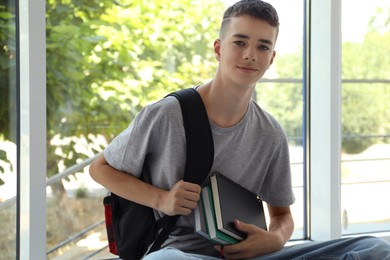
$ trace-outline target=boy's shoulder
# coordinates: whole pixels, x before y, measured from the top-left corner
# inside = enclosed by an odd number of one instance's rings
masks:
[[[145,106],[144,110],[148,110],[148,112],[170,111],[176,111],[180,106],[179,102],[175,97],[169,96],[167,97],[165,97],[157,101],[151,103]]]
[[[252,109],[252,116],[256,118],[259,122],[261,124],[262,128],[268,129],[272,131],[276,131],[279,132],[279,131],[284,134],[284,130],[283,128],[276,118],[270,113],[261,107],[257,102],[253,100],[251,104]]]
[[[139,112],[136,118],[137,121],[142,121],[148,124],[157,124],[166,123],[170,121],[177,121],[182,119],[180,103],[175,97],[166,97],[154,102],[147,105]]]

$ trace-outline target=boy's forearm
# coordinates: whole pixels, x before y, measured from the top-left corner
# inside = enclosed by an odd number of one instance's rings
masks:
[[[291,236],[294,229],[294,222],[292,216],[291,211],[289,206],[281,207],[273,206],[268,203],[268,208],[270,219],[269,231],[273,233],[277,238],[279,243],[280,249],[288,242]]]
[[[284,213],[271,217],[269,228],[269,231],[272,232],[278,236],[280,243],[280,249],[288,242],[293,232],[294,228],[294,224],[293,219],[291,213]]]
[[[90,174],[92,178],[103,186],[117,195],[124,198],[135,202],[158,210],[159,200],[165,191],[154,186],[144,182],[131,174],[122,172],[112,167],[106,162],[104,158],[99,158],[90,166]]]

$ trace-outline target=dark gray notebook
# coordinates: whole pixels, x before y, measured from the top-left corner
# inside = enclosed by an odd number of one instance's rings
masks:
[[[217,228],[221,231],[239,240],[242,240],[246,238],[246,234],[237,230],[234,225],[234,220],[237,219],[246,223],[255,225],[263,229],[267,230],[267,227],[264,212],[262,201],[253,193],[219,173],[215,172],[210,178],[212,192],[214,203]]]

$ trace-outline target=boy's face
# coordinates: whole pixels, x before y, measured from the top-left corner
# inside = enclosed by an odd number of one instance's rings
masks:
[[[223,81],[242,86],[248,86],[252,87],[264,74],[273,62],[275,55],[274,47],[276,39],[277,29],[271,26],[265,21],[257,19],[244,15],[245,16],[232,17],[230,21],[226,26],[220,40],[216,40],[214,44],[214,51],[217,59],[220,63],[220,71]]]

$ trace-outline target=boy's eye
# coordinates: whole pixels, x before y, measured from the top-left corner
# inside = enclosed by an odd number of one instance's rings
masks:
[[[243,46],[246,44],[242,41],[234,41],[233,43],[238,46]]]
[[[261,50],[269,50],[270,48],[269,47],[264,45],[262,45],[258,46],[258,49]]]

